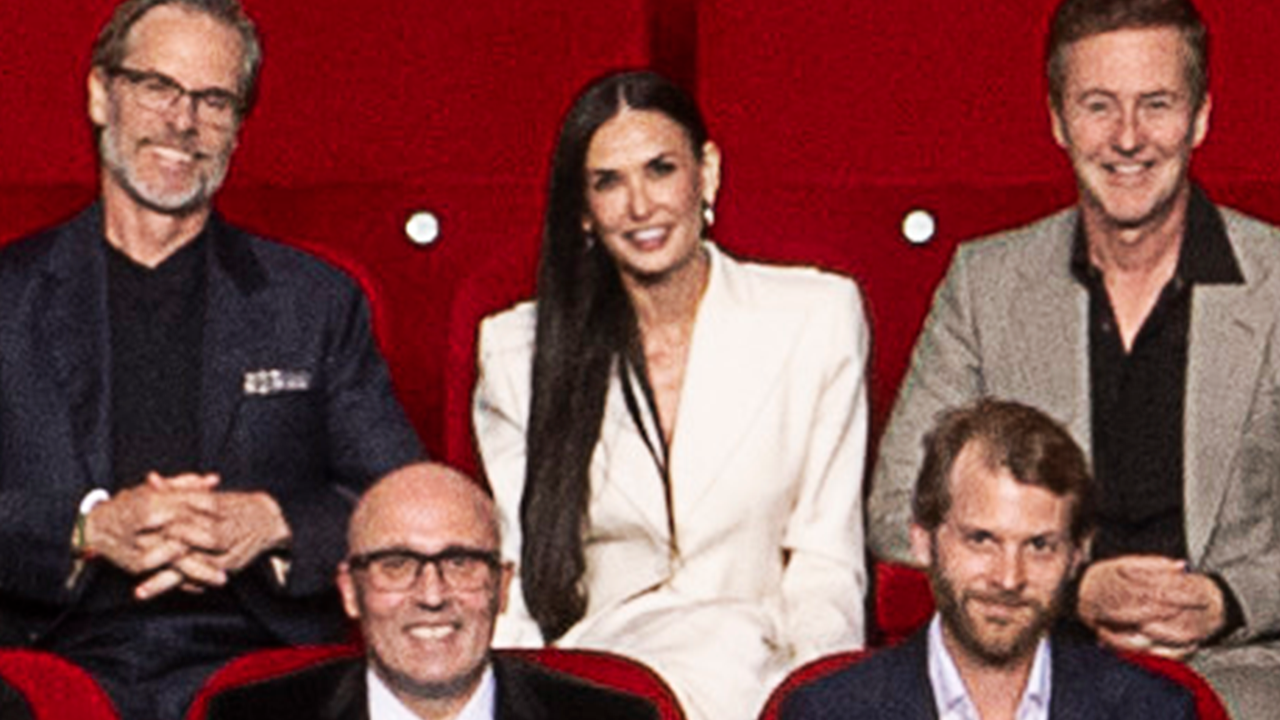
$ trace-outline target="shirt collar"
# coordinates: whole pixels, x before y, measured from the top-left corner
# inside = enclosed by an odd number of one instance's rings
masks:
[[[1230,242],[1222,216],[1200,187],[1192,184],[1182,245],[1174,277],[1180,285],[1208,284],[1242,284],[1244,279]],[[1100,271],[1090,262],[1082,220],[1077,219],[1071,257],[1071,272],[1078,281],[1085,283],[1091,278],[1100,277]]]
[[[927,632],[927,665],[929,681],[932,687],[938,716],[941,720],[964,719],[978,720],[979,716],[957,667],[943,640],[940,616],[935,614]],[[1015,717],[1019,720],[1048,720],[1049,705],[1051,694],[1051,680],[1050,643],[1048,638],[1042,638],[1037,646],[1032,666]]]
[[[366,671],[367,675],[368,701],[369,719],[374,720],[420,720],[420,718],[391,691],[370,666]],[[491,664],[486,668],[479,684],[454,720],[496,720],[496,681]]]
[[[109,262],[113,267],[140,277],[188,277],[201,272],[205,263],[205,247],[208,243],[209,225],[206,223],[199,233],[173,252],[152,269],[137,262],[110,242],[104,232],[101,236],[101,240],[106,249]]]

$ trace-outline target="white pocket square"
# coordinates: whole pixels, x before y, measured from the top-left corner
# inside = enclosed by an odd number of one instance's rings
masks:
[[[311,372],[306,370],[265,369],[246,372],[244,376],[243,391],[245,395],[268,395],[286,392],[307,391],[311,385]]]

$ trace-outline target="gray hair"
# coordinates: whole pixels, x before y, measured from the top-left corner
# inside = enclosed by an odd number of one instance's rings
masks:
[[[262,47],[254,24],[244,12],[239,0],[125,0],[116,9],[110,19],[100,32],[94,44],[91,60],[92,67],[106,70],[120,66],[127,54],[129,34],[136,23],[150,11],[160,6],[175,5],[191,11],[204,14],[224,24],[238,33],[242,42],[242,64],[237,90],[242,102],[240,116],[246,115],[256,102],[257,83],[262,61]]]

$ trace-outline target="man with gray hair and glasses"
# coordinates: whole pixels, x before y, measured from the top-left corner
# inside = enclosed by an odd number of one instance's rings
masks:
[[[419,443],[396,400],[373,338],[366,301],[354,281],[314,258],[238,230],[211,211],[211,201],[226,174],[242,121],[253,104],[261,53],[256,31],[236,0],[127,0],[118,6],[95,43],[88,80],[88,109],[100,153],[100,199],[78,217],[0,251],[0,548],[0,644],[50,649],[85,667],[106,688],[126,720],[177,720],[207,674],[231,657],[256,648],[340,639],[346,628],[331,577],[344,552],[342,531],[354,498],[376,478],[421,456]]]

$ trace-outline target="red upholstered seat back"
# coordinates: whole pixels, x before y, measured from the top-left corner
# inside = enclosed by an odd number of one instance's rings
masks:
[[[926,624],[933,614],[935,606],[927,578],[922,571],[901,564],[877,561],[873,565],[873,614],[876,632],[875,640],[878,645],[894,645],[904,640]]]
[[[516,237],[535,235],[538,222],[537,192],[532,183],[441,183],[356,184],[297,188],[228,189],[220,202],[227,215],[255,230],[320,252],[362,277],[373,299],[378,336],[399,396],[434,456],[440,456],[445,381],[450,300],[456,286],[472,267],[497,254]],[[440,226],[440,239],[431,246],[416,246],[407,239],[404,228],[407,220],[418,210],[433,213]]]
[[[704,0],[698,4],[698,94],[724,156],[724,179],[715,234],[727,249],[758,258],[814,263],[852,274],[864,290],[872,327],[872,451],[890,412],[934,290],[959,242],[1027,222],[1076,200],[1069,163],[1052,139],[1042,63],[1043,44],[1054,0],[988,4],[977,14],[963,3],[934,0],[870,3],[815,0],[779,4],[765,0]],[[1280,49],[1249,29],[1280,18],[1280,5],[1244,11],[1229,0],[1198,0],[1214,38],[1211,79],[1215,105],[1209,138],[1197,154],[1194,170],[1213,198],[1270,220],[1280,220],[1280,189],[1269,166],[1276,154],[1260,148],[1280,144],[1280,133],[1260,132],[1280,110],[1280,96],[1269,90],[1263,58],[1275,58]],[[934,608],[922,575],[902,566],[878,566],[871,606],[882,641],[901,640],[927,619]],[[912,245],[904,239],[900,224],[912,209],[927,209],[936,221],[936,234],[928,244]]]
[[[873,651],[849,651],[825,656],[811,661],[791,672],[779,686],[772,691],[760,715],[760,720],[778,720],[783,703],[790,694],[800,687],[813,683],[846,667],[869,657]]]
[[[268,237],[332,251],[374,291],[379,337],[400,397],[431,451],[438,455],[442,445],[444,365],[448,309],[457,282],[512,239],[537,237],[548,162],[562,113],[587,80],[613,68],[645,65],[652,56],[652,9],[645,0],[568,4],[555,0],[473,0],[467,3],[319,0],[245,1],[260,30],[265,48],[259,103],[244,125],[228,183],[217,203],[228,218]],[[96,154],[85,111],[85,83],[92,41],[117,0],[52,0],[44,3],[8,3],[0,7],[0,26],[25,29],[6,37],[7,71],[0,74],[0,93],[11,106],[0,125],[0,243],[68,217],[96,196]],[[404,235],[405,220],[422,209],[440,220],[440,238],[429,247],[414,247]]]
[[[534,295],[540,239],[536,233],[525,237],[512,238],[458,282],[449,313],[446,370],[444,381],[444,460],[476,475],[481,471],[471,423],[471,400],[477,376],[477,334],[481,319]]]
[[[986,184],[827,186],[755,186],[727,179],[714,234],[727,250],[759,259],[818,265],[854,276],[864,294],[872,333],[871,391],[874,435],[878,436],[906,367],[910,351],[954,248],[961,240],[1025,222],[1067,204],[1071,188],[1049,183],[1020,185]],[[902,235],[903,217],[917,208],[930,212],[938,227],[931,243],[913,246]]]
[[[535,649],[506,649],[495,651],[502,654],[517,657],[601,685],[645,698],[655,706],[660,720],[684,720],[685,716],[673,692],[663,679],[642,663],[627,657],[601,651],[551,648]]]
[[[277,677],[334,659],[361,656],[364,648],[357,644],[335,644],[273,649],[247,654],[233,660],[214,673],[205,683],[197,695],[186,716],[187,720],[205,720],[210,698],[222,691],[248,684]]]
[[[1126,659],[1155,673],[1167,677],[1192,691],[1199,720],[1229,720],[1229,715],[1219,697],[1203,678],[1188,666],[1180,662],[1147,654],[1125,654]],[[793,671],[771,694],[760,716],[760,720],[777,720],[783,703],[789,695],[799,688],[815,682],[869,656],[870,650],[835,654],[817,659]],[[857,701],[851,697],[850,702]]]
[[[35,720],[116,720],[118,716],[107,694],[83,669],[53,654],[38,651],[18,649],[0,650],[0,677],[25,697]]]
[[[1189,689],[1193,695],[1199,720],[1230,720],[1230,716],[1218,695],[1203,677],[1184,663],[1170,659],[1144,653],[1126,653],[1124,657],[1154,673],[1165,676]]]
[[[843,0],[626,0],[617,3],[486,0],[458,3],[387,0],[245,0],[267,43],[259,107],[246,123],[221,207],[230,219],[268,236],[324,249],[365,281],[373,296],[378,334],[401,398],[432,452],[474,470],[469,414],[477,320],[532,293],[547,163],[562,113],[587,79],[615,67],[677,62],[675,76],[692,80],[726,161],[716,236],[729,251],[753,258],[824,265],[854,275],[866,294],[873,335],[873,442],[891,406],[934,288],[959,240],[1020,224],[1074,200],[1070,168],[1051,138],[1039,55],[1052,0],[986,4],[981,13],[953,0],[850,3]],[[117,0],[46,0],[0,3],[0,27],[24,29],[7,35],[0,95],[9,101],[0,129],[0,243],[67,217],[95,197],[95,151],[85,116],[84,82],[91,42]],[[1280,46],[1258,29],[1280,23],[1280,4],[1197,0],[1215,37],[1212,71],[1214,110],[1209,139],[1197,154],[1196,171],[1215,199],[1280,222],[1280,190],[1272,165],[1280,153],[1280,99],[1271,81]],[[874,614],[886,638],[902,637],[927,617],[931,604],[918,575],[888,567],[879,569]],[[904,214],[921,207],[937,218],[937,234],[927,245],[908,245],[899,230]],[[421,209],[440,219],[440,239],[429,247],[410,246],[403,233],[404,221]]]
[[[604,686],[643,697],[652,703],[658,711],[660,720],[683,720],[684,715],[675,696],[663,680],[643,664],[625,657],[604,652],[545,648],[541,649],[504,649],[494,651],[502,655],[515,657]],[[364,652],[358,644],[343,644],[277,649],[248,654],[230,662],[211,677],[199,693],[187,715],[187,720],[205,720],[210,699],[220,692],[236,687],[277,677],[333,659],[359,656]]]

